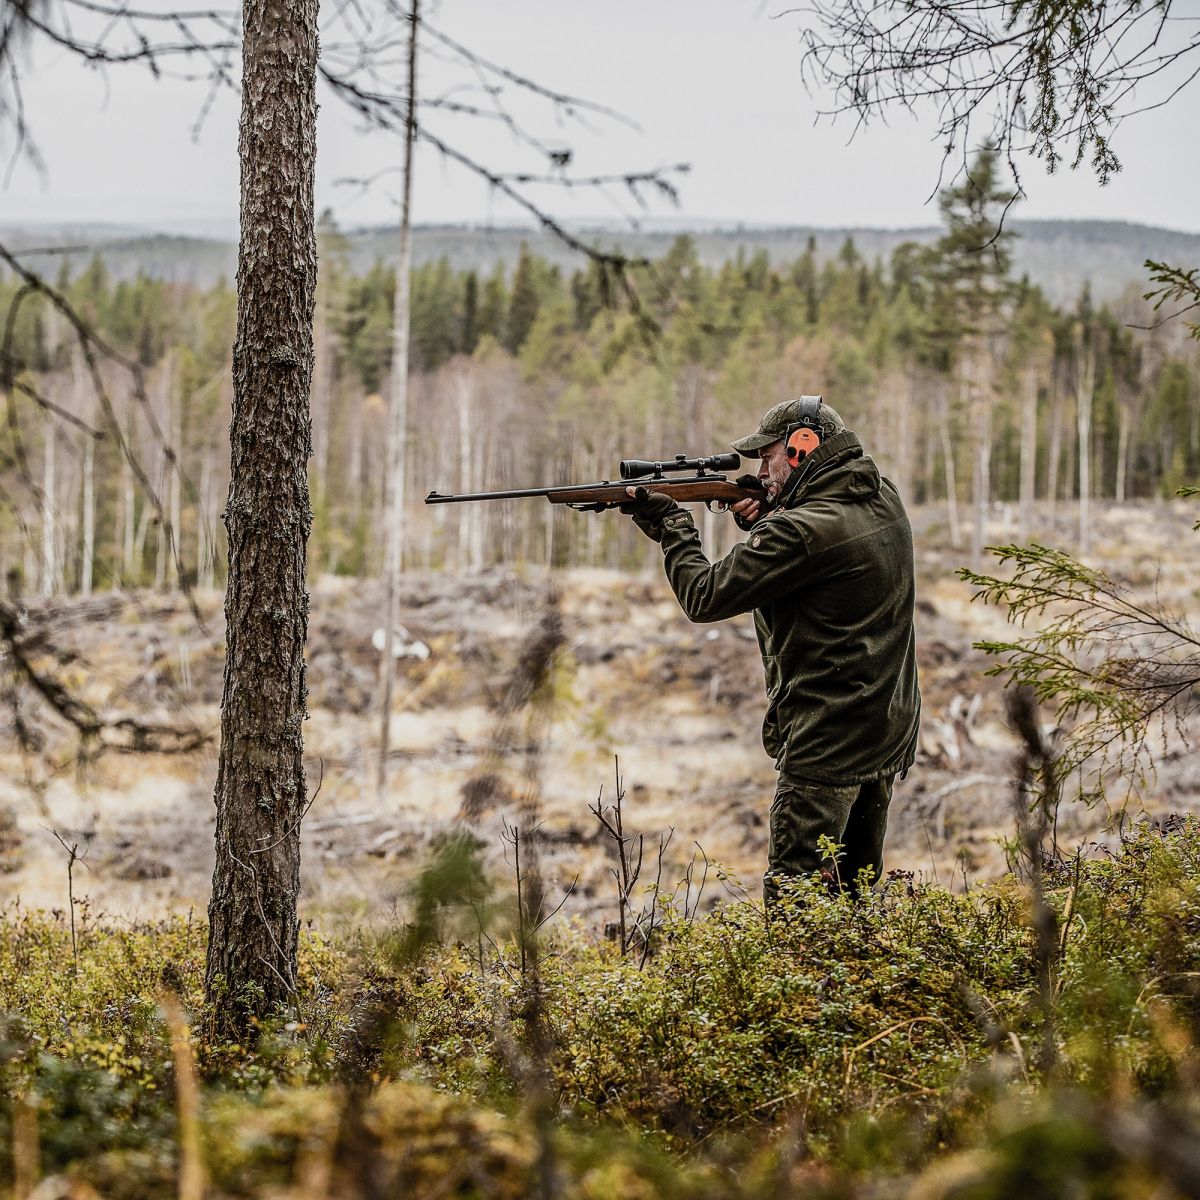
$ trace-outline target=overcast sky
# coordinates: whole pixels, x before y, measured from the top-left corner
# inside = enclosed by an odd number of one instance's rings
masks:
[[[573,148],[575,172],[589,174],[688,162],[692,172],[680,181],[683,217],[731,222],[900,227],[936,223],[935,189],[940,159],[931,121],[896,113],[890,126],[869,127],[850,140],[851,124],[816,120],[828,98],[806,94],[800,78],[799,16],[756,0],[443,0],[431,9],[436,25],[483,55],[556,88],[612,106],[636,120],[640,129],[595,117],[586,129],[557,121],[551,110],[507,94],[512,112],[548,142]],[[202,86],[156,81],[137,69],[115,67],[105,78],[55,50],[36,52],[25,73],[26,103],[46,172],[40,176],[25,158],[16,163],[0,196],[0,215],[7,219],[68,220],[144,223],[172,229],[235,229],[237,205],[237,97],[227,90],[218,97],[196,141],[190,136],[205,94]],[[1200,156],[1195,150],[1199,82],[1163,109],[1125,121],[1113,143],[1126,168],[1104,189],[1084,170],[1049,177],[1034,163],[1022,172],[1029,197],[1018,216],[1122,219],[1200,232]],[[335,180],[374,175],[400,158],[396,138],[359,131],[339,100],[323,93],[318,148],[318,205],[332,207],[344,226],[395,221],[397,177],[389,174],[365,193]],[[423,222],[509,222],[517,211],[464,171],[422,149],[415,174],[415,218]],[[426,113],[428,127],[497,170],[538,169],[538,161],[497,123]],[[583,219],[637,210],[622,197],[542,189],[536,197],[557,214]],[[429,55],[418,90],[484,104],[469,75]],[[1186,0],[1179,11],[1200,17],[1200,0]],[[659,200],[651,213],[672,216],[676,211]]]

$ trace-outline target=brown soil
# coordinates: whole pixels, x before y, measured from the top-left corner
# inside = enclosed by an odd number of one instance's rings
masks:
[[[472,828],[508,888],[501,821],[529,822],[531,776],[541,825],[540,851],[552,903],[573,886],[566,908],[594,925],[614,915],[612,854],[588,805],[614,796],[614,758],[619,756],[626,827],[646,835],[642,881],[655,880],[659,835],[674,829],[660,875],[669,891],[694,859],[696,881],[709,859],[707,903],[728,892],[758,892],[774,772],[757,739],[763,704],[761,670],[749,617],[710,627],[689,625],[658,575],[492,569],[467,578],[440,575],[408,578],[399,616],[409,643],[427,646],[429,656],[400,659],[389,788],[381,798],[374,791],[376,652],[371,644],[383,598],[376,583],[327,578],[312,591],[309,657],[310,718],[305,731],[313,804],[304,831],[304,912],[326,924],[390,918],[402,904],[407,881],[432,840],[449,829]],[[5,732],[0,781],[0,889],[25,904],[63,908],[67,887],[65,855],[50,830],[79,845],[85,864],[75,869],[75,891],[103,911],[141,917],[172,908],[203,910],[207,902],[223,629],[219,596],[201,596],[202,628],[178,597],[144,595],[55,604],[51,611],[55,643],[70,654],[57,670],[101,710],[209,729],[215,742],[183,758],[109,754],[85,766],[75,760],[76,744],[63,728],[51,728],[43,753],[22,758]],[[1001,613],[970,601],[970,590],[952,575],[961,555],[948,549],[939,511],[917,513],[919,588],[918,635],[925,713],[918,765],[896,789],[887,865],[961,883],[996,875],[1006,867],[1002,842],[1012,827],[1014,741],[1005,727],[1001,686],[971,641],[1007,630]],[[1130,506],[1098,515],[1095,559],[1135,587],[1185,609],[1198,607],[1189,561],[1191,510],[1181,506]],[[508,672],[554,588],[559,594],[568,641],[545,727],[518,717],[497,744],[498,710]],[[1194,810],[1200,803],[1200,771],[1179,743],[1161,747],[1158,775],[1138,802],[1153,812]],[[1059,825],[1063,840],[1102,835],[1103,815],[1066,807]],[[1069,544],[1071,513],[1039,538]],[[1011,536],[1005,512],[996,512],[993,540]],[[467,794],[484,801],[469,822],[460,810]]]

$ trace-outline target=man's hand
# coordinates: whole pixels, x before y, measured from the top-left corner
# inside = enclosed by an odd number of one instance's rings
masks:
[[[740,528],[748,530],[758,519],[762,511],[762,505],[758,499],[746,498],[731,505],[730,510],[734,516],[735,521]]]
[[[619,505],[619,511],[632,516],[634,522],[645,535],[655,542],[661,542],[663,531],[663,519],[672,512],[680,510],[678,504],[668,496],[661,493],[649,491],[645,486],[628,486],[626,491],[631,500]]]

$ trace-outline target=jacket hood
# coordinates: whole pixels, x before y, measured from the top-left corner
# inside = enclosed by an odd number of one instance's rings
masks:
[[[776,507],[791,508],[814,496],[839,502],[856,502],[875,496],[881,490],[881,475],[874,461],[864,454],[861,443],[854,433],[846,431],[827,439],[795,470],[785,486]]]

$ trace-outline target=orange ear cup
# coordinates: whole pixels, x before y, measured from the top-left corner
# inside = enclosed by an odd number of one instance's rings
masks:
[[[788,439],[786,450],[788,460],[792,465],[796,465],[804,458],[818,448],[820,444],[820,439],[816,431],[806,427],[802,427],[794,432]]]

